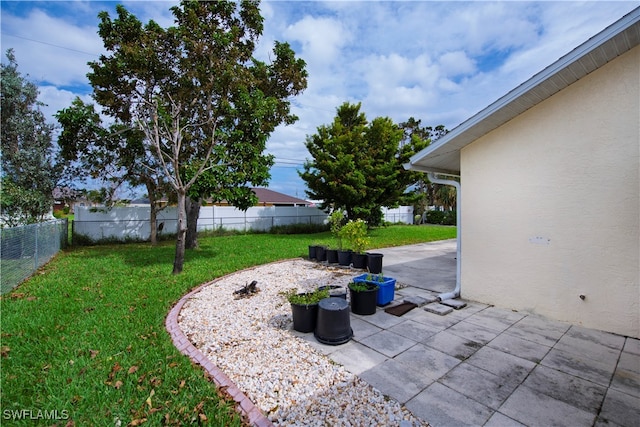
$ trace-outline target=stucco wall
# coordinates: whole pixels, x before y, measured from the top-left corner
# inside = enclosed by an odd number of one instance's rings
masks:
[[[462,211],[462,293],[464,298],[543,315],[575,324],[640,338],[640,76],[640,46],[632,50],[466,147],[461,153]]]

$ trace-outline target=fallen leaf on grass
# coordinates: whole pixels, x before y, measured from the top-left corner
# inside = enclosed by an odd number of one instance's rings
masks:
[[[193,412],[200,413],[202,409],[203,408],[205,403],[204,401],[201,401],[194,407]]]
[[[129,427],[133,427],[138,426],[146,422],[148,420],[145,418],[139,418],[141,419],[132,420],[128,425]]]
[[[132,374],[136,372],[138,370],[138,366],[134,366],[136,365],[132,366],[131,366],[128,371],[128,374]]]
[[[97,350],[88,350],[90,351],[90,355],[91,359],[93,359],[98,355],[99,351]]]
[[[8,358],[9,353],[10,351],[10,347],[6,346],[2,346],[0,349],[0,351],[1,357]]]
[[[114,387],[114,388],[119,389],[123,384],[123,382],[119,380],[115,382]]]
[[[156,390],[152,389],[149,396],[146,400],[146,402],[151,410],[152,406],[153,407],[151,399],[154,395]]]
[[[117,361],[113,366],[110,373],[109,372],[108,380],[110,380],[106,383],[109,383],[110,381],[111,380],[115,378],[116,373],[122,369],[122,368]]]

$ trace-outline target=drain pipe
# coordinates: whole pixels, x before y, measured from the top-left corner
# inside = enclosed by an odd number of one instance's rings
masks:
[[[437,295],[440,301],[451,299],[459,298],[461,294],[461,187],[460,182],[453,180],[438,178],[435,173],[429,171],[428,176],[429,180],[433,183],[454,186],[456,189],[456,209],[457,241],[456,273],[456,285],[453,292],[444,293]]]

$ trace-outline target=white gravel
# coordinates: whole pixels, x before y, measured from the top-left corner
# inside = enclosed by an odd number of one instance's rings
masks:
[[[291,307],[281,292],[294,288],[304,292],[323,285],[346,286],[353,272],[300,259],[265,265],[230,275],[205,287],[191,298],[182,308],[178,320],[181,329],[194,345],[227,375],[266,415],[275,425],[336,426],[428,426],[397,402],[384,396],[376,389],[314,349],[308,342],[292,333]],[[233,292],[257,279],[259,292],[247,298],[238,298]]]

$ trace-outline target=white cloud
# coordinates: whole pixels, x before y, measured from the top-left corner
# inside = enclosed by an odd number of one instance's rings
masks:
[[[470,74],[476,71],[476,62],[468,56],[466,52],[459,50],[460,51],[448,52],[442,55],[438,60],[439,65],[441,66],[441,70],[444,75],[453,76],[457,76],[466,74]]]
[[[52,17],[35,8],[29,15],[23,18],[6,14],[2,15],[2,44],[4,49],[14,48],[19,70],[26,70],[32,80],[64,86],[86,84],[87,80],[86,75],[90,70],[86,62],[97,60],[99,54],[103,51],[101,38],[96,34],[97,26],[91,25],[77,26],[66,20]]]
[[[285,38],[301,42],[302,48],[300,55],[309,58],[308,63],[314,68],[322,68],[331,64],[335,61],[339,59],[339,54],[341,50],[350,40],[351,36],[348,30],[344,27],[342,23],[331,18],[322,17],[318,18],[306,16],[304,18],[288,26],[283,35]]]
[[[442,124],[451,129],[553,62],[636,7],[638,2],[572,1],[553,2],[423,1],[265,1],[260,4],[265,26],[255,57],[269,61],[274,41],[289,42],[298,56],[306,61],[310,79],[307,90],[293,100],[293,110],[301,119],[293,125],[278,128],[267,143],[268,150],[277,157],[303,160],[308,154],[304,145],[306,136],[315,133],[318,126],[331,123],[342,102],[362,102],[362,109],[370,120],[378,116],[388,116],[399,123],[413,116],[429,127]],[[2,44],[4,49],[14,46],[20,70],[41,85],[41,100],[49,104],[48,113],[69,105],[75,94],[88,94],[87,61],[95,60],[102,51],[102,42],[96,33],[98,24],[97,13],[106,7],[114,17],[116,2],[24,2],[28,10],[19,17],[11,14],[22,4],[16,2],[2,11]],[[173,19],[169,9],[176,1],[127,1],[124,5],[145,24],[151,18],[162,25],[173,25]],[[272,182],[274,188],[300,185],[290,173],[280,173],[287,181]]]

